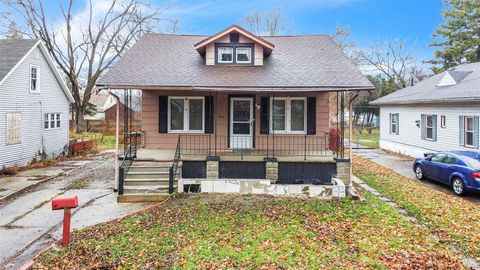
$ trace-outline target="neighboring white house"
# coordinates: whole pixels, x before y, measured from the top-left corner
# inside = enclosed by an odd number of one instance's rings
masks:
[[[426,152],[457,150],[479,150],[480,85],[480,62],[461,65],[422,81],[414,86],[405,88],[371,102],[371,104],[380,105],[380,147],[389,150],[416,157],[421,156]]]
[[[0,40],[0,169],[5,167],[26,165],[34,159],[42,156],[53,157],[62,154],[67,148],[69,140],[69,105],[73,102],[73,98],[63,81],[45,47],[39,40],[5,40]]]

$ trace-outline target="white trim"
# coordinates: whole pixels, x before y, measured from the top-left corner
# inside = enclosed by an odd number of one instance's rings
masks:
[[[434,141],[433,135],[434,129],[433,116],[435,115],[431,114],[425,114],[425,139],[428,141]],[[428,135],[428,128],[431,128],[432,130],[432,138],[429,138]],[[428,117],[431,117],[432,119],[432,126],[429,127],[428,124]]]
[[[42,126],[44,130],[54,130],[61,129],[62,125],[61,121],[62,117],[61,118],[61,113],[44,113],[43,116]],[[48,126],[49,127],[45,128],[45,124],[47,117],[48,119]],[[52,119],[54,122],[54,126],[52,129],[51,125]],[[57,125],[57,121],[60,121],[60,125],[58,127]],[[59,119],[57,120],[56,118],[57,114]]]
[[[399,135],[398,129],[399,123],[399,114],[397,113],[391,113],[390,122],[390,134],[393,135]],[[395,131],[393,131],[393,126],[395,126]],[[393,119],[394,120],[395,118],[396,122],[394,123]]]
[[[233,46],[221,45],[220,45],[216,47],[217,62],[222,64],[227,63],[234,63],[234,59],[236,56],[235,51],[236,51]],[[227,48],[231,49],[231,53],[232,59],[231,61],[222,61],[221,58],[221,54],[219,53],[219,49],[222,48]]]
[[[168,133],[194,133],[201,134],[205,133],[205,97],[203,96],[169,96],[168,99],[167,123],[167,129]],[[184,101],[184,116],[183,114],[184,120],[184,125],[183,130],[172,130],[171,127],[171,99],[183,99]],[[189,110],[189,100],[192,99],[201,99],[202,101],[202,129],[200,130],[189,130],[190,117]]]
[[[34,50],[35,48],[39,47],[44,57],[47,61],[58,82],[60,85],[70,103],[74,103],[74,99],[68,88],[62,78],[62,77],[58,71],[48,51],[43,43],[39,40],[32,47],[16,64],[7,74],[0,82],[0,87],[11,75],[25,60]]]
[[[464,146],[468,148],[474,148],[474,143],[473,145],[475,133],[475,117],[473,116],[464,116],[464,135],[463,133],[464,139]],[[472,127],[473,129],[472,130],[468,130],[467,127],[467,119],[471,119],[473,127]],[[467,133],[472,133],[472,144],[467,144]]]
[[[29,67],[29,83],[30,93],[38,94],[41,92],[40,83],[40,67],[37,65],[31,64]],[[32,69],[36,68],[36,88],[34,91],[32,88]]]
[[[229,103],[230,101],[230,115],[228,123],[229,127],[229,132],[230,148],[235,149],[242,149],[246,148],[249,149],[253,148],[254,128],[254,97],[231,97]],[[250,101],[250,117],[249,121],[235,121],[238,123],[250,123],[250,130],[249,134],[233,134],[233,123],[234,125],[233,116],[233,104],[235,100],[240,101]],[[238,148],[238,139],[236,142],[236,138],[243,138],[247,140],[241,140],[242,142]]]
[[[252,47],[250,46],[245,46],[238,45],[235,49],[235,63],[244,64],[248,64],[252,63]],[[248,60],[246,61],[242,61],[238,60],[238,52],[237,54],[238,48],[249,49],[248,58]]]
[[[307,134],[307,97],[276,97],[270,99],[269,125],[269,130],[270,134],[295,134],[302,135]],[[304,100],[304,131],[291,131],[291,100]],[[273,100],[285,100],[285,130],[277,130],[273,131]]]

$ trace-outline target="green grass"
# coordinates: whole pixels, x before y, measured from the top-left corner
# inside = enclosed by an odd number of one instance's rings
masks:
[[[91,139],[95,140],[95,141],[97,145],[100,149],[114,149],[115,147],[115,136],[111,135],[101,134],[103,133],[85,132],[81,132],[83,133],[79,133],[73,134],[71,136],[72,138]],[[122,147],[121,145],[118,147]]]
[[[370,134],[366,129],[362,130],[362,132],[355,131],[353,135],[352,135],[354,142],[358,142],[361,145],[372,148],[378,148],[379,146],[379,129],[378,128],[371,130]],[[344,134],[345,138],[348,138],[349,134],[349,130],[347,127]]]
[[[144,269],[267,269],[388,269],[399,265],[405,268],[430,264],[433,269],[439,269],[448,264],[458,269],[463,268],[458,258],[449,253],[443,244],[434,240],[423,230],[411,224],[392,207],[366,192],[363,202],[348,199],[329,201],[322,200],[251,195],[217,195],[209,194],[183,195],[165,204],[114,222],[99,225],[75,232],[72,245],[66,249],[59,248],[51,249],[37,259],[33,269],[49,268],[84,269],[101,268]]]
[[[480,209],[478,205],[456,196],[452,193],[436,190],[431,187],[424,185],[418,181],[407,178],[391,170],[369,160],[354,156],[354,174],[388,198],[395,202],[427,227],[430,232],[440,237],[442,241],[460,250],[466,255],[475,258],[480,261]]]

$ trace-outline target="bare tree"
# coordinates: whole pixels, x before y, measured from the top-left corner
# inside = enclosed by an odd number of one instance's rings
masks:
[[[280,32],[285,30],[285,22],[282,9],[277,7],[270,9],[267,13],[255,12],[244,17],[242,23],[248,30],[257,35],[277,36]]]
[[[4,35],[6,38],[11,39],[19,39],[23,38],[22,32],[19,30],[17,25],[16,22],[12,21],[8,26],[5,34]]]
[[[87,10],[83,17],[78,18],[73,12],[74,0],[70,0],[65,4],[58,2],[59,13],[61,17],[59,22],[51,21],[45,11],[43,0],[3,0],[12,10],[17,12],[25,22],[25,29],[23,34],[31,38],[41,39],[65,77],[70,88],[75,101],[74,106],[77,131],[83,131],[85,127],[83,121],[85,112],[88,106],[91,94],[99,77],[144,33],[152,30],[162,19],[160,18],[161,10],[139,0],[112,0],[104,10],[97,10],[101,7],[94,6],[97,2],[89,0]]]
[[[413,56],[413,50],[405,45],[405,42],[397,40],[384,41],[382,44],[370,44],[368,48],[364,50],[358,50],[356,53],[356,57],[359,63],[364,65],[373,67],[375,71],[379,72],[388,79],[394,80],[399,89],[409,85],[428,76],[418,67],[416,60]]]

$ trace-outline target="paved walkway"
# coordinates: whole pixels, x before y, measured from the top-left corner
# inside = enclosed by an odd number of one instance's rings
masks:
[[[364,158],[371,160],[379,164],[391,169],[400,174],[413,180],[418,181],[415,177],[415,175],[412,168],[413,164],[413,158],[407,158],[387,153],[379,149],[366,149],[362,147],[358,147],[358,149],[353,149],[353,153]],[[449,186],[443,184],[433,180],[425,180],[420,182],[432,188],[443,192],[452,196],[457,196],[451,191]],[[460,199],[464,199],[476,203],[480,205],[480,194],[476,193],[477,194],[469,194],[464,197],[457,197]],[[352,146],[355,147],[356,145]]]
[[[29,188],[22,193],[1,202],[0,209],[0,269],[17,269],[55,241],[61,237],[63,211],[51,211],[51,198],[77,195],[79,199],[79,208],[72,210],[72,228],[77,229],[114,219],[138,211],[149,204],[117,204],[116,195],[113,191],[114,165],[113,159],[100,156],[93,160],[63,164],[60,168],[49,168],[53,171],[64,171],[59,176]],[[36,175],[44,170],[36,171],[24,171],[18,182],[24,183],[24,178],[28,174]],[[14,189],[15,184],[11,184],[10,189]],[[20,188],[24,184],[18,184]]]

